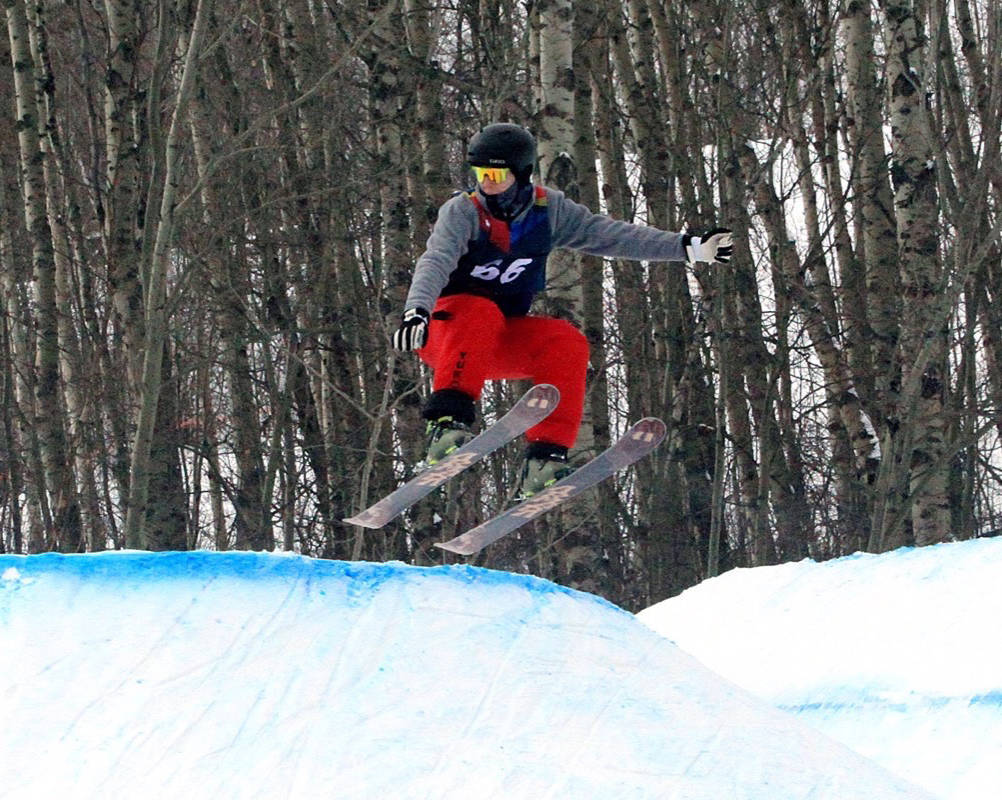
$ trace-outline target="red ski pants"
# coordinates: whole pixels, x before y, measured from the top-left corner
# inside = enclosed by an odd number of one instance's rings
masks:
[[[535,383],[551,383],[560,391],[560,402],[553,413],[526,433],[529,442],[545,442],[570,448],[574,445],[582,418],[589,350],[586,337],[569,322],[556,318],[533,316],[506,318],[494,303],[484,297],[461,294],[441,298],[436,305],[429,328],[427,344],[417,353],[434,371],[433,388],[437,391],[447,389],[459,390],[478,401],[486,380],[530,379]]]

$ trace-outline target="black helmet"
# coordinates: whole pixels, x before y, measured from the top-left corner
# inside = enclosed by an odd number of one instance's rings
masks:
[[[470,139],[468,147],[468,161],[471,166],[506,166],[511,168],[519,183],[527,183],[535,163],[536,153],[535,139],[528,130],[518,125],[509,123],[495,123],[485,127]]]

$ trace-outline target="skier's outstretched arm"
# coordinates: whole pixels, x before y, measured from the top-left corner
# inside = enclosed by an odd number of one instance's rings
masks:
[[[630,223],[592,212],[585,206],[570,200],[561,191],[547,188],[548,205],[551,209],[551,222],[554,246],[577,250],[593,255],[617,258],[658,261],[688,261],[727,262],[733,251],[731,230],[716,228],[705,234],[695,236],[688,234],[664,231],[654,227]]]

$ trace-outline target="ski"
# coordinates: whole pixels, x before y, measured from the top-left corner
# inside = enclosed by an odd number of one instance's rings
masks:
[[[503,417],[460,448],[433,466],[426,469],[388,495],[355,516],[343,520],[348,523],[374,529],[382,527],[409,507],[458,474],[517,437],[542,420],[552,412],[559,402],[559,391],[551,384],[537,384],[528,390]]]
[[[665,423],[658,418],[648,417],[637,422],[619,439],[606,450],[555,484],[474,528],[446,542],[435,544],[439,548],[462,555],[474,555],[489,544],[514,531],[531,520],[604,480],[648,454],[662,441],[666,433]]]

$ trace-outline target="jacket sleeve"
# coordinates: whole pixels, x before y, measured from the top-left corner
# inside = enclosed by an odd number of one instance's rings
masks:
[[[405,309],[420,307],[432,311],[441,292],[447,284],[461,257],[468,251],[470,242],[476,238],[479,223],[475,206],[466,194],[457,194],[444,203],[439,210],[438,216],[427,242],[425,252],[418,258],[405,305]]]
[[[686,257],[681,234],[617,220],[605,215],[594,213],[585,206],[570,200],[561,191],[546,187],[548,209],[549,207],[553,246],[577,250],[593,255],[634,260],[667,261],[685,261]]]

